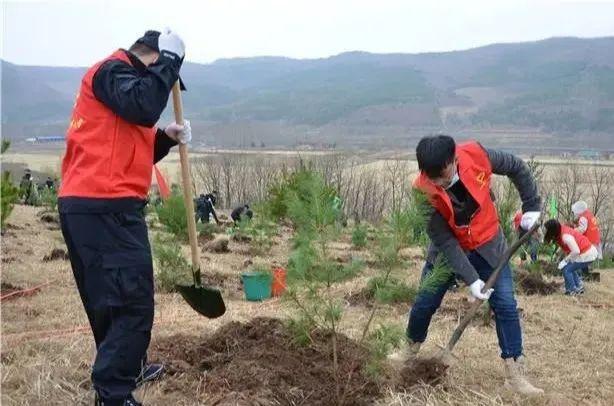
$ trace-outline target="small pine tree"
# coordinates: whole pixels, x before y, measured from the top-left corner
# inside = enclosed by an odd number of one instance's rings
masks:
[[[180,190],[178,193],[174,193],[161,204],[156,207],[156,212],[160,223],[165,227],[167,231],[173,234],[184,242],[188,239],[187,222],[187,217],[186,210],[181,192]]]
[[[153,239],[152,249],[156,265],[155,281],[158,289],[163,292],[172,292],[176,291],[175,285],[180,282],[187,282],[191,273],[191,268],[181,251],[181,247],[176,238],[170,235],[158,234]]]
[[[368,229],[364,224],[356,224],[352,232],[352,244],[355,248],[360,249],[365,248],[367,244]]]
[[[0,181],[0,229],[4,230],[6,220],[10,215],[14,207],[14,205],[19,199],[19,188],[14,185],[11,180],[10,172],[4,171],[1,176]],[[1,152],[2,154],[7,151],[10,146],[10,141],[3,138],[1,146]]]

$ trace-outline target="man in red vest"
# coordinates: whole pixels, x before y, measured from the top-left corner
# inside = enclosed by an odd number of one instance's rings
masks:
[[[523,204],[521,227],[527,231],[540,218],[540,199],[535,182],[526,164],[520,159],[508,153],[484,148],[476,142],[458,144],[446,134],[422,138],[415,149],[420,173],[413,186],[426,195],[431,208],[426,232],[437,250],[442,253],[453,270],[470,288],[471,295],[478,300],[488,300],[495,314],[496,328],[501,353],[506,369],[506,386],[519,393],[530,395],[539,394],[544,392],[530,384],[525,375],[521,328],[519,320],[510,265],[504,267],[493,289],[482,292],[485,282],[494,270],[507,247],[490,190],[492,175],[497,174],[508,176],[517,188]],[[421,344],[426,338],[431,318],[440,305],[449,285],[454,283],[454,274],[448,280],[432,288],[421,289],[411,310],[407,330],[409,345],[399,358],[404,359],[416,356]]]
[[[142,382],[156,378],[162,373],[162,365],[145,365],[154,314],[154,290],[152,258],[144,212],[154,164],[168,154],[170,148],[179,142],[186,143],[192,138],[189,123],[183,126],[173,123],[164,129],[154,127],[167,104],[172,85],[179,79],[179,72],[185,53],[184,43],[177,34],[167,29],[163,32],[149,31],[127,50],[119,49],[89,69],[82,79],[66,137],[67,146],[62,165],[62,179],[58,202],[62,232],[67,246],[76,283],[94,335],[97,352],[92,371],[92,380],[98,406],[139,405],[131,393]]]

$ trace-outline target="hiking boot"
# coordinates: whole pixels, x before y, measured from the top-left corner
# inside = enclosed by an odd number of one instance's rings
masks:
[[[533,396],[540,395],[544,393],[542,389],[534,387],[526,378],[526,368],[524,358],[522,355],[515,360],[512,358],[504,359],[506,374],[505,387],[517,393],[529,396]]]
[[[421,346],[421,342],[413,342],[410,340],[408,340],[408,344],[403,348],[399,351],[392,354],[388,357],[391,363],[395,368],[400,370],[404,365],[407,361],[416,359]]]
[[[139,375],[136,379],[136,387],[139,387],[145,383],[153,381],[159,379],[163,375],[164,371],[164,367],[162,364],[158,364],[152,363],[154,364],[147,364],[143,366]]]

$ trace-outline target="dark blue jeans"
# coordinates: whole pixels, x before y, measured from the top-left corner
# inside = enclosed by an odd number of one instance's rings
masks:
[[[580,273],[586,266],[587,269],[591,262],[573,262],[567,264],[562,270],[563,275],[565,283],[565,287],[566,293],[570,293],[578,291],[582,289],[583,285]]]
[[[508,264],[503,268],[494,287],[494,291],[489,300],[490,305],[495,315],[496,329],[502,358],[516,358],[522,354],[522,335],[514,292],[514,287],[511,270]],[[432,291],[420,291],[410,312],[407,333],[408,338],[414,342],[424,342],[426,338],[428,329],[432,316],[439,307],[448,288],[455,281],[452,275],[449,280]],[[478,273],[481,279],[486,281],[494,270],[476,251],[468,253],[468,258]]]

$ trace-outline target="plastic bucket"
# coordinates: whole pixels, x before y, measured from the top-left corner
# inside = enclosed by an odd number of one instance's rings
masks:
[[[272,296],[281,296],[285,292],[286,286],[286,270],[281,267],[277,267],[273,269]]]
[[[246,300],[251,301],[261,301],[271,297],[271,293],[272,277],[270,273],[260,272],[246,272],[241,275],[245,294]]]

